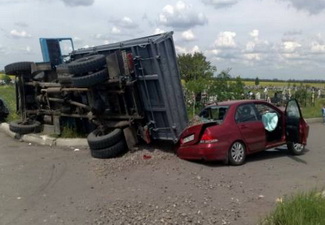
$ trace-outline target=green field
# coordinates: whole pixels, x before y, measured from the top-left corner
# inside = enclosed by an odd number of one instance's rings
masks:
[[[277,87],[291,87],[295,86],[299,87],[301,85],[318,88],[325,88],[325,83],[316,82],[312,83],[293,82],[287,82],[283,81],[279,82],[273,81],[260,81],[259,84],[259,86],[268,87],[272,86]],[[255,81],[243,81],[246,87],[247,86],[255,86]]]

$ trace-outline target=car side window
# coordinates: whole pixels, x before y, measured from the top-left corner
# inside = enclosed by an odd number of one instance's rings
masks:
[[[257,116],[252,104],[245,104],[237,107],[237,110],[235,115],[235,119],[237,123],[249,122],[254,121],[258,121]]]
[[[274,113],[278,114],[278,112],[277,112],[272,108],[267,105],[260,103],[256,104],[255,105],[255,106],[257,110],[257,116],[259,120],[262,120],[262,116],[266,113]]]

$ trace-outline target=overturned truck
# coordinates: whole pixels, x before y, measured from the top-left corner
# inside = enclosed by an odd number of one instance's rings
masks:
[[[111,44],[76,50],[64,56],[62,43],[70,43],[73,50],[73,41],[69,38],[48,39],[41,38],[40,42],[44,62],[17,62],[5,66],[6,75],[16,75],[16,93],[17,111],[21,116],[21,120],[11,122],[9,126],[11,131],[21,134],[41,132],[60,134],[65,127],[72,127],[78,132],[88,133],[87,140],[93,157],[100,158],[107,158],[114,157],[133,147],[141,138],[148,143],[153,140],[166,140],[177,142],[180,134],[186,126],[188,121],[172,37],[173,33],[169,32]]]

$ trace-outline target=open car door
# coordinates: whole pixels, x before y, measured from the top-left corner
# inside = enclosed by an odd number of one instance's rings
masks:
[[[298,102],[294,98],[287,103],[285,111],[286,119],[285,123],[286,141],[292,143],[298,143],[304,145],[308,144],[307,143],[307,139],[309,130],[309,126],[308,125],[303,118],[301,112]]]

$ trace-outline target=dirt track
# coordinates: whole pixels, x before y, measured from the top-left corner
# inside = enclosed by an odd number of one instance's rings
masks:
[[[184,224],[220,224],[247,225],[256,224],[259,219],[273,208],[277,198],[302,190],[325,187],[325,171],[324,167],[325,157],[325,126],[321,124],[311,124],[310,136],[308,146],[309,151],[305,155],[298,157],[287,156],[286,148],[269,151],[249,157],[245,165],[238,167],[225,166],[221,163],[214,163],[190,162],[178,159],[170,150],[172,146],[146,146],[133,153],[129,153],[119,159],[101,160],[91,158],[88,149],[65,149],[36,146],[14,140],[4,134],[0,133],[0,203],[0,218],[1,224]]]

